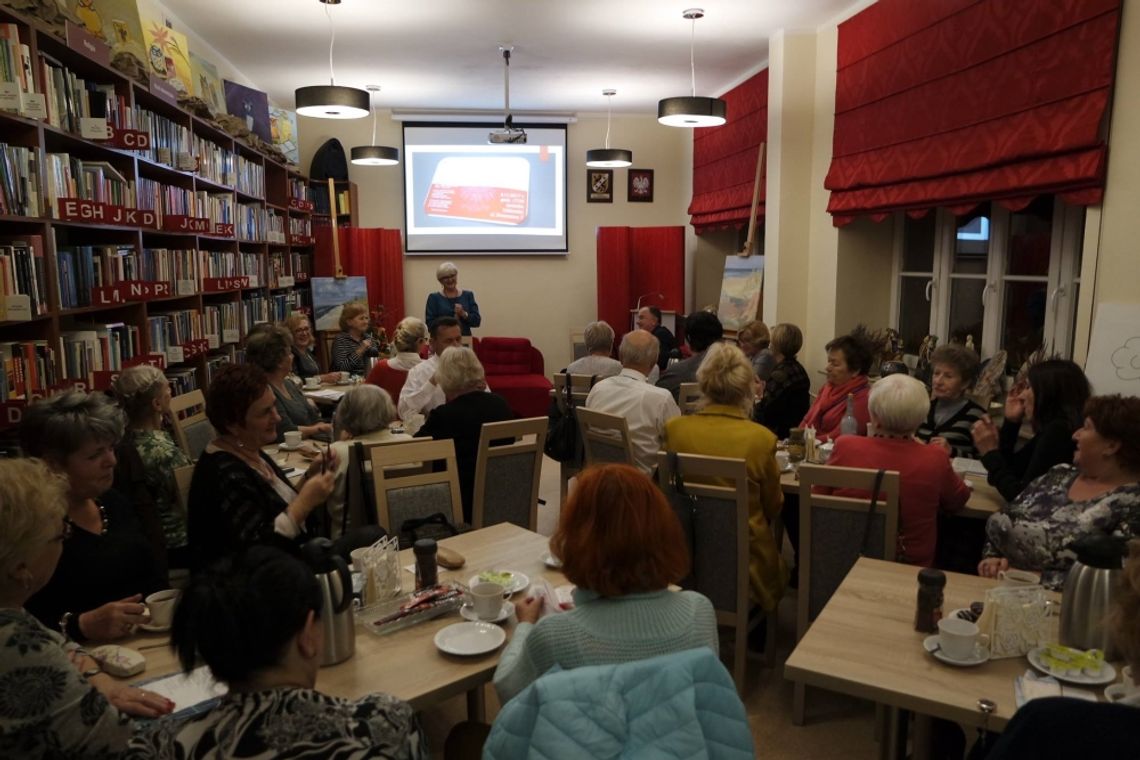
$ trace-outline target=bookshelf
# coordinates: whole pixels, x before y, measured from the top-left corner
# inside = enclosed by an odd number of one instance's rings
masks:
[[[110,68],[107,48],[70,24],[65,42],[37,21],[0,6],[0,44],[22,56],[24,76],[7,64],[0,69],[0,431],[17,426],[26,403],[69,388],[105,389],[119,370],[137,363],[152,363],[165,370],[176,393],[204,387],[223,364],[240,359],[245,335],[255,323],[281,319],[291,310],[311,307],[310,277],[314,248],[314,187],[304,175],[259,153],[211,123],[178,107],[175,94],[160,80],[141,85]],[[345,220],[355,214],[355,187],[344,182]]]
[[[338,226],[358,226],[358,204],[357,187],[355,183],[347,180],[334,180],[334,186],[336,193]],[[327,180],[311,180],[310,183],[314,205],[313,218],[313,224],[327,226],[331,222],[328,184]]]

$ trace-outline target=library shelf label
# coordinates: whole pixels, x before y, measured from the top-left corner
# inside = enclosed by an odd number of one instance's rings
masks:
[[[222,329],[222,342],[226,344],[238,343],[240,339],[240,333],[238,329]]]
[[[203,338],[201,339],[195,339],[182,344],[176,348],[180,350],[183,358],[178,361],[190,361],[198,356],[205,355],[209,348],[209,343],[207,339]]]
[[[111,49],[104,41],[89,33],[85,28],[70,21],[66,21],[66,43],[69,48],[77,52],[107,68],[111,68]]]
[[[180,232],[208,234],[211,229],[211,221],[207,218],[201,218],[183,215],[168,214],[163,216],[162,223],[162,230],[170,232]]]
[[[30,296],[25,294],[12,294],[5,296],[0,296],[0,321],[28,321],[32,317]]]
[[[80,117],[80,136],[85,139],[103,141],[109,139],[109,127],[105,118],[99,117]]]
[[[299,271],[295,273],[294,278],[295,282],[300,283],[309,281],[310,277],[309,273],[304,271]]]
[[[159,369],[165,369],[167,365],[165,354],[145,354],[122,360],[122,369],[108,370],[97,370],[93,372],[92,383],[93,389],[97,391],[105,391],[110,390],[114,382],[124,370],[134,366],[147,365],[153,366]]]
[[[313,212],[314,207],[313,201],[291,197],[289,198],[288,207],[291,209],[306,212]]]
[[[44,95],[39,93],[21,93],[20,110],[21,115],[29,119],[40,121],[46,121],[48,117],[46,99]]]
[[[227,223],[215,222],[213,226],[213,235],[215,236],[232,238],[235,234],[234,223]]]
[[[0,83],[0,110],[22,113],[21,100],[21,93],[18,84],[14,81],[4,81]]]
[[[150,72],[149,79],[149,88],[150,93],[166,101],[172,105],[178,106],[178,92],[165,80]]]
[[[241,276],[221,277],[207,277],[203,278],[203,292],[210,293],[224,292],[229,291],[238,290],[251,287],[250,282],[250,276],[245,275]]]
[[[278,279],[276,287],[280,288],[293,287],[295,283],[294,277],[287,275],[281,275]]]
[[[288,238],[288,244],[295,246],[306,246],[315,244],[315,237],[307,235],[302,235],[290,234]]]
[[[59,198],[58,203],[60,220],[99,224],[139,227],[149,229],[157,229],[157,214],[151,210],[131,208],[78,198]]]
[[[167,298],[175,295],[174,290],[171,283],[163,281],[138,281],[130,280],[107,286],[93,287],[91,293],[93,306],[111,306],[132,302],[147,301],[162,298]]]
[[[111,147],[133,150],[146,150],[151,148],[151,134],[147,131],[132,129],[119,128],[109,124],[106,140]]]
[[[34,390],[28,391],[26,399],[15,399],[0,403],[0,430],[18,426],[22,420],[22,416],[27,405],[36,401],[73,390],[88,392],[92,389],[91,383],[84,379],[69,379],[42,390]]]

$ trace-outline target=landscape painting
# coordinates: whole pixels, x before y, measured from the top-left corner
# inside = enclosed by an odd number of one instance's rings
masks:
[[[718,316],[726,330],[738,330],[749,322],[758,318],[760,310],[763,280],[764,256],[743,257],[736,255],[726,256],[726,260],[718,311]]]
[[[342,308],[349,303],[356,302],[368,304],[367,281],[365,276],[339,278],[323,277],[311,278],[315,329],[319,331],[340,331],[339,321]]]

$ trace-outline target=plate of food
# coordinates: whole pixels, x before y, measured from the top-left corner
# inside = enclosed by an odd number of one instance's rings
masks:
[[[1036,669],[1061,681],[1079,685],[1096,685],[1112,683],[1116,678],[1117,672],[1113,665],[1105,661],[1103,651],[1095,649],[1085,650],[1076,649],[1056,644],[1049,644],[1031,650],[1027,656],[1030,663]]]
[[[487,569],[473,576],[468,581],[468,586],[473,586],[480,582],[488,582],[497,583],[502,586],[509,595],[525,589],[531,584],[528,576],[517,571],[498,569]]]

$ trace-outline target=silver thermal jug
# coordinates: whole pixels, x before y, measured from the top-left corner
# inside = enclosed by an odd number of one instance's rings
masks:
[[[351,575],[346,562],[333,548],[332,542],[325,538],[314,538],[303,546],[303,554],[307,563],[315,573],[321,590],[322,602],[318,617],[323,630],[324,640],[320,663],[322,667],[339,663],[351,657],[355,650],[355,629]]]
[[[1114,603],[1127,550],[1123,539],[1106,536],[1095,536],[1076,541],[1069,548],[1078,555],[1068,574],[1063,591],[1059,632],[1059,643],[1075,648],[1086,649],[1096,648],[1104,651],[1107,659],[1115,659],[1117,655],[1106,621]]]

